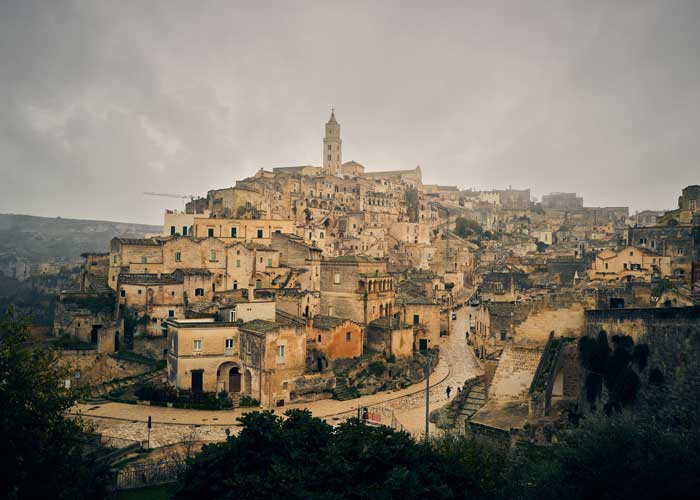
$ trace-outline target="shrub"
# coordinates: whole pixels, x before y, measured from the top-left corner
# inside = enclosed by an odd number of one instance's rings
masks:
[[[386,366],[384,362],[380,361],[373,361],[368,365],[368,370],[370,374],[378,377],[383,375],[386,370]]]
[[[256,399],[252,397],[246,395],[242,395],[239,402],[239,406],[242,407],[255,407],[260,406],[260,402]]]

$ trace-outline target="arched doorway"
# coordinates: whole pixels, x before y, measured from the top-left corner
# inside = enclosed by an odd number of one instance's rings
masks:
[[[248,395],[252,395],[252,374],[250,370],[246,368],[245,372],[244,383],[244,393]]]
[[[232,367],[229,372],[229,379],[228,392],[233,393],[241,393],[241,375],[238,367]]]

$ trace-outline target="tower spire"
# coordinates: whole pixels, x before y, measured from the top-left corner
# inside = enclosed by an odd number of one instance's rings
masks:
[[[341,176],[342,154],[342,141],[340,137],[340,125],[337,121],[334,112],[334,107],[332,106],[331,111],[331,115],[325,126],[325,136],[323,140],[323,172],[325,175],[336,176]]]

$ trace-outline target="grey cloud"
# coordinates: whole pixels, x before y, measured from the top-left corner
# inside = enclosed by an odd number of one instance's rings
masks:
[[[590,205],[629,205],[634,209],[671,207],[683,185],[700,182],[697,165],[700,106],[700,69],[696,50],[700,43],[700,4],[691,1],[461,2],[160,2],[16,1],[0,3],[0,211],[158,223],[164,207],[178,206],[173,200],[143,197],[142,191],[202,194],[214,187],[228,186],[262,167],[320,162],[322,127],[332,104],[343,127],[344,158],[358,160],[371,169],[423,167],[427,181],[471,187],[531,187],[537,196],[553,190],[577,190]]]

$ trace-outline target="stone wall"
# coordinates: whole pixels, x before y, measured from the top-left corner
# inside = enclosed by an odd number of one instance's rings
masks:
[[[152,370],[149,366],[139,363],[115,358],[106,354],[98,353],[95,349],[86,351],[63,351],[60,360],[60,364],[69,367],[71,371],[71,385],[78,386],[87,386],[100,384],[118,378],[123,378],[142,374]]]
[[[167,337],[160,336],[162,337],[133,337],[133,351],[139,354],[153,359],[160,360],[166,359],[167,346]]]
[[[605,330],[609,338],[614,335],[630,335],[636,343],[646,343],[650,349],[647,367],[639,372],[641,384],[636,410],[674,421],[690,417],[694,418],[700,411],[700,401],[697,396],[700,391],[700,307],[689,307],[685,308],[658,308],[591,310],[585,312],[585,334],[592,337]],[[581,370],[582,374],[580,381],[580,406],[585,409],[589,408],[583,387],[583,379],[586,370]],[[656,371],[662,375],[661,383],[650,382],[650,375]]]
[[[554,331],[556,336],[580,337],[583,333],[584,321],[584,306],[581,304],[573,304],[567,308],[553,309],[547,309],[531,313],[525,321],[515,326],[513,336],[516,342],[523,341],[540,341],[544,345],[550,332]]]
[[[540,359],[543,347],[530,347],[516,346],[510,341],[503,350],[489,390],[489,400],[510,401],[528,399],[529,389]]]

